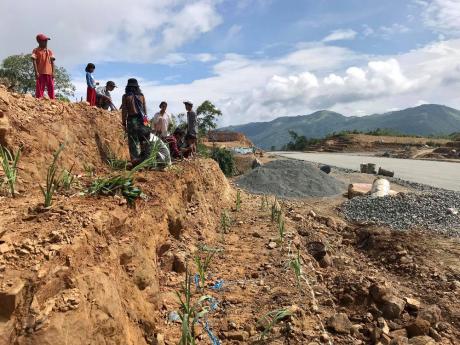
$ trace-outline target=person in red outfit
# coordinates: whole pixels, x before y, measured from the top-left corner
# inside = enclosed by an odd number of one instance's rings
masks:
[[[191,149],[189,148],[181,148],[180,149],[179,144],[182,140],[185,134],[185,131],[177,127],[173,134],[166,137],[165,140],[169,147],[170,153],[172,158],[177,159],[179,159],[183,157],[188,157],[190,153]]]
[[[36,80],[36,90],[35,94],[36,98],[43,98],[45,89],[46,87],[48,95],[50,99],[55,99],[54,84],[54,76],[55,68],[54,64],[55,58],[52,51],[47,48],[47,43],[50,38],[43,34],[38,34],[36,37],[39,46],[33,50],[31,57],[32,57],[34,69]]]
[[[92,74],[93,73],[95,69],[95,65],[92,63],[88,63],[86,69],[85,67],[87,86],[87,102],[92,106],[96,106],[97,93],[96,92],[96,87],[99,83],[96,82]]]

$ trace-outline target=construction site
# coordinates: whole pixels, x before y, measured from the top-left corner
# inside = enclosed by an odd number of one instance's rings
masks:
[[[259,161],[257,166],[241,163],[240,176],[227,178],[214,160],[202,157],[177,162],[163,170],[140,169],[129,172],[115,164],[116,158],[127,159],[128,151],[118,112],[108,112],[85,104],[35,99],[31,96],[11,93],[0,86],[0,144],[17,158],[17,174],[13,187],[4,166],[0,173],[2,183],[0,215],[0,345],[71,345],[276,344],[399,345],[460,344],[460,193],[387,177],[388,191],[384,196],[371,195],[376,175],[331,167],[329,175],[319,164],[282,159],[273,155],[256,151],[238,155],[243,162]],[[95,192],[95,186],[111,178],[126,181],[121,189]],[[250,146],[245,137],[217,135],[211,141],[236,141],[231,146]],[[54,176],[67,176],[58,183]]]

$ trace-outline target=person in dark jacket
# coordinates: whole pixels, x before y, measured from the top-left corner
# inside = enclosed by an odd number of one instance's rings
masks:
[[[145,126],[144,122],[147,117],[147,111],[145,98],[141,91],[137,80],[133,78],[128,80],[125,90],[125,93],[122,98],[122,125],[128,136],[128,142],[131,161],[134,166],[148,158],[149,152],[149,143],[148,141],[151,131],[150,127]]]

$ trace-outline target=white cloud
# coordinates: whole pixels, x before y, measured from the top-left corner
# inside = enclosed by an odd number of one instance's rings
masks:
[[[139,0],[132,2],[117,0],[81,0],[70,3],[66,1],[44,0],[40,1],[0,1],[0,13],[4,14],[0,23],[0,41],[9,43],[0,46],[0,57],[30,51],[36,46],[35,35],[40,32],[44,32],[53,38],[49,45],[55,52],[58,62],[67,66],[77,63],[85,63],[89,60],[97,62],[104,61],[149,62],[163,57],[185,44],[210,31],[223,21],[215,6],[221,0]],[[13,31],[15,40],[10,39]]]
[[[460,35],[460,1],[456,0],[416,0],[414,1],[422,7],[424,20],[426,25],[441,33],[454,36]]]
[[[357,32],[351,29],[340,29],[332,32],[327,36],[323,39],[323,42],[329,42],[345,40],[352,40],[356,37],[357,33]]]

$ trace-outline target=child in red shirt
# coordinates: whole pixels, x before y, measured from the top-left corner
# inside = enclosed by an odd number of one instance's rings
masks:
[[[49,39],[45,34],[39,34],[35,37],[39,45],[39,46],[33,50],[31,57],[32,57],[34,69],[36,80],[36,92],[35,94],[36,98],[41,98],[44,96],[45,86],[50,99],[55,99],[54,84],[54,62],[55,58],[52,51],[46,47]]]

